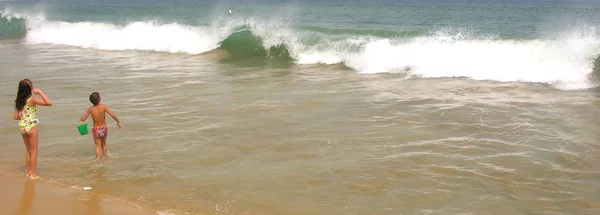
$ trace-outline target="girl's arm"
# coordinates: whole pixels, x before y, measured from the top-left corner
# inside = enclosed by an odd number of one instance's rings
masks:
[[[118,118],[109,108],[105,106],[105,109],[106,111],[117,123],[118,128],[122,128],[122,127]]]
[[[52,105],[52,101],[40,90],[36,88],[37,89],[33,89],[33,93],[40,95],[42,98],[43,99],[34,98],[30,99],[33,101],[33,105],[51,106]]]
[[[15,109],[13,113],[13,119],[15,120],[19,120],[21,119],[19,111]]]
[[[81,120],[82,122],[86,121],[90,114],[90,112],[89,107],[86,111],[86,113],[81,116]]]

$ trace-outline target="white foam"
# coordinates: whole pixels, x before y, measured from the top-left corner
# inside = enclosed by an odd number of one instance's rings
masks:
[[[143,21],[133,22],[123,25],[117,25],[108,23],[88,22],[66,22],[28,19],[28,33],[25,41],[31,44],[57,44],[105,50],[142,50],[175,53],[199,54],[218,48],[219,43],[241,26],[248,26],[254,34],[262,38],[265,49],[280,44],[293,44],[293,33],[286,29],[286,25],[273,20],[246,19],[242,17],[231,16],[226,19],[218,19],[210,26],[192,26],[175,23],[162,24],[157,21]],[[23,17],[31,17],[24,14]]]
[[[345,59],[347,65],[363,73],[401,72],[406,71],[412,75],[431,78],[446,77],[466,77],[477,80],[490,80],[506,82],[530,82],[549,83],[563,89],[573,89],[588,88],[593,85],[588,80],[588,75],[592,72],[593,61],[600,47],[599,40],[590,40],[586,38],[572,38],[563,41],[543,40],[518,41],[512,40],[439,40],[434,37],[418,38],[406,43],[394,43],[387,39],[384,39],[366,44],[363,51],[355,56]]]
[[[342,62],[342,58],[340,57],[338,53],[330,52],[316,52],[312,53],[303,53],[298,56],[298,64],[326,64],[328,65],[341,63]]]
[[[122,26],[103,23],[83,22],[73,23],[63,22],[47,21],[31,26],[26,38],[27,43],[38,44],[45,43],[76,46],[84,48],[90,48],[106,50],[143,50],[163,52],[198,54],[215,49],[220,39],[208,30],[203,28],[183,25],[175,23],[169,24],[159,24],[152,22],[135,22]]]
[[[299,64],[330,64],[342,62],[361,73],[371,74],[376,73],[390,73],[399,72],[414,76],[429,78],[456,77],[464,77],[476,80],[488,80],[504,82],[526,82],[547,83],[564,90],[585,89],[597,85],[589,81],[589,76],[593,70],[593,62],[600,52],[600,37],[596,29],[587,27],[573,30],[560,36],[549,39],[525,40],[501,40],[489,37],[485,38],[475,38],[464,32],[454,32],[442,31],[426,36],[405,40],[377,39],[363,40],[357,41],[362,44],[360,51],[340,50],[340,44],[332,45],[328,50],[321,47],[319,51],[308,49],[300,52],[297,57]],[[355,46],[357,42],[355,39],[348,39],[346,46]]]
[[[28,31],[26,42],[34,44],[47,43],[108,50],[146,50],[164,52],[198,54],[218,48],[220,42],[241,26],[248,26],[254,34],[262,38],[264,49],[284,43],[298,64],[334,64],[343,63],[361,73],[379,73],[402,72],[414,76],[430,78],[453,77],[465,77],[477,80],[489,80],[505,82],[528,82],[549,83],[561,89],[582,89],[595,86],[587,80],[593,69],[593,61],[600,52],[600,36],[594,28],[583,28],[570,31],[559,37],[533,40],[502,40],[491,38],[476,38],[467,33],[442,31],[426,36],[399,40],[378,38],[367,36],[355,36],[339,39],[325,36],[318,44],[307,45],[301,41],[302,32],[291,30],[289,24],[276,20],[250,19],[235,15],[215,20],[211,26],[192,26],[175,23],[162,24],[154,21],[134,22],[123,25],[89,22],[80,22],[74,23],[45,20],[43,15],[32,15],[14,13],[5,10],[4,15],[27,18]]]

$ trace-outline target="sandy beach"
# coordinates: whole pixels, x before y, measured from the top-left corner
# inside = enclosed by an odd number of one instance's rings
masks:
[[[0,197],[0,214],[29,215],[43,214],[80,215],[84,214],[89,215],[119,214],[138,215],[151,215],[157,213],[142,210],[132,205],[127,204],[114,199],[105,198],[91,191],[85,191],[81,189],[72,188],[46,182],[43,180],[29,180],[17,177],[4,175],[0,175],[0,190],[2,190]]]

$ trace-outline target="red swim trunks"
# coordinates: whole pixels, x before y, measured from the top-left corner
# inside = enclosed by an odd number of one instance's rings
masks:
[[[106,127],[95,127],[92,129],[93,135],[97,138],[101,139],[105,138],[108,134],[108,128]]]

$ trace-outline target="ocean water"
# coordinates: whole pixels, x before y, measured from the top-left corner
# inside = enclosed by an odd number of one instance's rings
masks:
[[[165,214],[600,214],[600,143],[598,74],[600,70],[600,1],[338,1],[233,1],[73,1],[0,1],[0,112],[6,116],[0,120],[0,173],[23,175],[23,143],[11,115],[18,81],[28,77],[55,102],[52,107],[38,107],[40,142],[38,171],[45,181],[76,188],[90,185],[96,193]],[[108,118],[110,159],[95,162],[92,137],[78,135],[79,117],[89,105],[88,95],[96,90],[121,119],[123,130]]]

